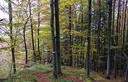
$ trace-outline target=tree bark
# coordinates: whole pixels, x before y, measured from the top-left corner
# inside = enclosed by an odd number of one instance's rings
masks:
[[[37,31],[38,35],[37,43],[38,49],[38,54],[40,62],[41,62],[41,58],[40,47],[40,41],[39,37],[40,33],[40,10],[39,12],[40,8],[40,0],[38,0],[38,33]]]
[[[51,14],[50,22],[51,32],[52,39],[52,43],[53,53],[52,51],[53,57],[53,74],[54,78],[58,79],[56,78],[58,78],[57,69],[57,61],[55,60],[57,60],[56,47],[55,35],[54,28],[54,19],[55,21],[54,14],[55,14],[54,7],[54,0],[50,0],[50,4]]]
[[[123,30],[123,51],[125,47],[124,46],[125,46],[126,36],[126,25],[127,13],[127,4],[128,0],[126,0],[125,6],[124,17],[124,19]]]
[[[57,61],[57,73],[60,74],[61,74],[61,67],[60,54],[60,30],[59,17],[59,0],[55,0],[55,20],[56,34],[56,47]]]
[[[29,0],[29,15],[30,21],[31,33],[32,44],[33,56],[33,62],[36,62],[36,56],[35,49],[34,36],[33,28],[32,17],[31,5],[31,1]]]
[[[15,47],[14,43],[13,30],[13,23],[12,25],[13,21],[12,23],[13,19],[12,12],[12,7],[11,0],[8,0],[8,4],[9,12],[9,22],[10,32],[11,46],[12,59],[13,71],[14,75],[16,72],[16,68],[15,55]]]
[[[90,75],[90,57],[91,43],[91,23],[92,19],[91,21],[92,15],[92,9],[91,11],[92,5],[92,0],[88,0],[88,19],[89,17],[88,25],[88,29],[87,40],[88,44],[87,47],[86,60],[86,71],[87,69],[86,76],[89,77]]]
[[[24,25],[23,30],[23,38],[25,50],[25,63],[28,64],[28,53],[26,40],[26,26],[28,22],[28,17]]]
[[[69,38],[70,50],[70,59],[69,57],[70,61],[69,59],[70,62],[69,63],[71,67],[73,63],[72,60],[73,62],[72,53],[72,37],[71,33],[72,27],[72,9],[70,5],[69,10]]]
[[[107,67],[106,78],[109,79],[110,79],[110,63],[111,65],[110,61],[111,51],[111,46],[112,42],[111,39],[111,35],[112,21],[112,0],[108,0],[108,6],[109,10],[108,15],[109,13],[108,20],[108,32],[107,30],[108,38],[108,51],[107,55],[108,53],[107,58]]]
[[[115,35],[116,33],[115,41],[117,47],[119,44],[119,31],[120,23],[119,19],[120,21],[120,16],[121,4],[121,0],[119,0],[118,3],[118,10],[117,15],[117,19],[116,23],[117,21],[116,31]],[[119,48],[116,48],[115,51],[114,64],[114,69],[115,73],[114,77],[116,78],[117,72],[117,63],[118,59],[117,58],[117,54],[119,54]]]
[[[98,55],[97,59],[98,57],[97,66],[97,72],[99,68],[99,62],[100,50],[100,33],[101,21],[101,0],[98,1],[99,5],[98,3],[99,6],[97,7],[99,7],[98,12],[98,23],[97,36],[97,57]]]

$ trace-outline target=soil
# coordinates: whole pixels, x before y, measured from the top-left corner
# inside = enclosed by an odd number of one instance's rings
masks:
[[[35,77],[37,81],[38,82],[49,82],[48,78],[50,73],[36,72],[38,73],[33,73],[33,74]],[[81,76],[73,75],[67,75],[69,76],[65,75],[64,74],[64,79],[67,80],[71,81],[72,80],[74,82],[83,82],[80,77]]]
[[[65,75],[64,76],[63,71],[64,69],[68,70],[66,69],[71,70],[77,69],[79,68],[67,67],[63,69],[62,70],[62,75],[65,80],[76,82],[83,82],[82,79],[83,78],[78,75]],[[37,82],[49,82],[48,78],[51,73],[52,72],[37,72],[32,74],[36,77]]]
[[[36,78],[37,82],[49,82],[48,79],[49,73],[37,72],[38,73],[33,73],[33,74],[35,77]]]
[[[74,82],[86,82],[84,81],[83,81],[82,76],[78,75],[67,75],[63,74],[63,70],[66,70],[64,69],[69,70],[75,70],[80,68],[69,67],[65,67],[67,68],[63,68],[62,71],[62,75],[64,79],[69,81],[69,82],[73,81]],[[51,74],[51,71],[47,72],[39,72],[33,73],[33,77],[34,75],[37,81],[38,82],[50,82],[48,79],[48,78]],[[111,78],[111,80],[105,80],[107,79],[101,80],[96,80],[93,76],[92,82],[121,82],[123,81],[119,79],[115,79]]]

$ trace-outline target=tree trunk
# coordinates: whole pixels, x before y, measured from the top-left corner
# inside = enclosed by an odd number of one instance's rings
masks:
[[[59,17],[59,1],[57,0],[55,0],[55,19],[56,33],[56,47],[57,61],[57,73],[60,74],[61,74],[61,67],[60,54],[60,30]]]
[[[57,71],[57,63],[56,58],[57,60],[56,49],[56,45],[55,38],[54,25],[54,12],[55,14],[54,7],[54,0],[50,0],[50,2],[51,14],[50,25],[51,29],[52,43],[53,53],[52,51],[53,55],[53,74],[54,78],[56,78],[58,77],[57,74],[58,76]]]
[[[70,57],[69,60],[70,58],[69,62],[70,60],[69,65],[72,66],[72,60],[73,62],[72,53],[72,37],[71,33],[72,27],[72,9],[70,5],[69,10],[69,38],[70,50],[70,55],[69,53]]]
[[[92,15],[91,16],[92,12],[91,13],[92,9],[91,11],[92,5],[92,0],[89,0],[88,3],[88,19],[89,17],[88,26],[88,30],[87,39],[88,43],[87,47],[86,60],[86,70],[87,70],[86,74],[88,78],[90,75],[90,56],[91,42],[91,23],[92,19],[91,21]]]
[[[107,67],[106,78],[109,79],[110,79],[110,64],[112,63],[110,63],[111,49],[111,34],[112,20],[112,0],[108,0],[108,2],[109,8],[108,6],[109,10],[108,15],[109,13],[108,20],[108,49],[107,62]]]
[[[39,12],[40,8],[40,0],[38,0],[38,33],[37,31],[38,35],[37,45],[38,47],[38,54],[40,62],[41,62],[41,58],[40,47],[40,41],[39,37],[40,33],[40,10]]]
[[[98,3],[99,6],[98,13],[99,11],[98,15],[99,13],[98,18],[98,25],[97,34],[98,32],[97,37],[97,57],[98,55],[97,59],[98,57],[97,66],[97,72],[99,68],[99,62],[100,50],[100,33],[101,21],[101,0],[98,1],[99,5]]]
[[[28,22],[28,17],[24,25],[23,30],[23,38],[25,50],[25,63],[28,64],[28,53],[26,40],[26,32],[25,34],[26,30],[26,26]]]
[[[13,22],[12,11],[12,7],[11,0],[8,1],[9,15],[9,22],[10,32],[11,46],[12,59],[13,71],[15,75],[16,71],[16,67],[15,56],[15,52],[14,43],[13,30],[13,26],[12,22],[13,24],[12,20]]]
[[[124,46],[125,46],[126,36],[126,25],[127,13],[127,4],[128,0],[126,0],[125,6],[124,17],[124,19],[123,30],[123,51],[125,47]]]
[[[117,16],[117,20],[116,33],[116,39],[115,37],[116,46],[120,45],[119,44],[119,31],[120,23],[119,25],[120,21],[119,23],[120,17],[120,10],[121,4],[121,0],[119,0],[118,3],[118,9]],[[116,78],[117,72],[117,63],[118,59],[117,58],[117,54],[119,54],[119,50],[118,52],[119,48],[116,48],[115,51],[114,65],[114,69],[115,73],[114,77]]]
[[[112,29],[112,37],[113,35],[112,40],[112,45],[114,46],[116,44],[115,41],[115,35],[114,37],[115,33],[114,34],[115,30],[114,32],[115,22],[115,10],[116,0],[114,0],[113,5],[113,16]],[[116,58],[114,55],[114,71],[116,67],[115,65],[116,65],[115,59],[116,61],[115,57]],[[116,55],[115,52],[117,51],[113,50],[114,54],[115,55]],[[116,78],[116,73],[114,73],[114,77]]]
[[[127,64],[125,74],[125,81],[123,82],[128,82],[128,61],[126,62]]]
[[[36,56],[35,49],[34,36],[33,28],[32,19],[32,15],[31,11],[32,13],[31,8],[31,1],[29,0],[29,15],[30,21],[31,33],[32,44],[33,56],[33,62],[36,62]]]

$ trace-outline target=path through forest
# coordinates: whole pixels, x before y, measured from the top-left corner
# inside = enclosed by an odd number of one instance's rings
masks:
[[[65,74],[64,75],[64,70],[69,70],[70,71],[78,69],[79,68],[67,67],[63,69],[62,70],[62,74],[63,80],[67,80],[66,81],[67,82],[67,81],[70,82],[83,82],[83,76],[79,75],[75,75],[76,74],[72,75],[74,74],[67,74],[69,75]],[[50,71],[48,72],[39,72],[33,73],[33,76],[36,78],[37,82],[51,82],[49,80],[49,76],[53,73]],[[65,81],[64,81],[64,82],[65,82]]]
[[[36,77],[37,82],[49,82],[48,77],[49,77],[49,73],[43,73],[40,72],[32,74]],[[64,79],[68,81],[79,82],[83,82],[78,75],[67,75],[69,76],[64,76]]]
[[[38,73],[33,73],[33,74],[36,78],[37,82],[49,82],[48,79],[48,77],[49,73],[37,72]]]
[[[86,81],[82,79],[84,79],[84,73],[82,72],[78,74],[76,74],[77,71],[75,70],[80,70],[80,68],[71,67],[65,66],[67,67],[62,68],[62,75],[61,80],[63,79],[65,81],[61,81],[64,82],[68,82],[66,81],[71,82],[90,82],[90,81]],[[50,79],[51,74],[52,76],[52,71],[49,71],[45,72],[37,72],[33,73],[33,75],[36,79],[37,82],[54,82],[53,79]],[[105,77],[100,76],[100,75],[95,74],[91,77],[91,81],[92,82],[122,82],[122,79],[120,77],[117,79],[111,78],[111,80],[106,80]],[[65,70],[66,72],[68,69],[68,73],[69,73],[71,74],[66,74]],[[61,82],[60,79],[59,81],[56,82]],[[95,77],[96,76],[98,77]]]

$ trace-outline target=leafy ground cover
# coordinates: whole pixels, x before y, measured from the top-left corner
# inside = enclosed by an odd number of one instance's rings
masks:
[[[95,72],[91,73],[91,78],[93,79],[84,79],[86,78],[84,73],[84,69],[82,68],[73,67],[65,66],[62,67],[62,75],[56,80],[57,79],[53,79],[52,74],[52,65],[50,64],[46,65],[36,64],[38,65],[34,65],[31,67],[26,68],[21,71],[18,72],[13,79],[11,78],[5,82],[13,82],[11,81],[15,80],[15,82],[121,82],[123,81],[119,78],[118,80],[111,79],[113,80],[106,80],[103,76],[98,73]]]

